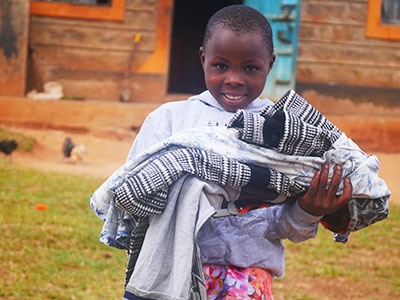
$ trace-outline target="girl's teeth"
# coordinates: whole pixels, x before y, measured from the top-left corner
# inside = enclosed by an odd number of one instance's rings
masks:
[[[226,97],[231,100],[237,100],[243,97],[241,96],[236,96],[225,94]]]

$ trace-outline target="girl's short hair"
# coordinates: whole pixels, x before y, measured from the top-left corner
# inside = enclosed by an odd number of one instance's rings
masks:
[[[212,15],[207,24],[202,46],[205,50],[208,41],[211,37],[216,27],[221,25],[225,28],[238,33],[242,33],[255,32],[260,33],[271,56],[274,51],[272,32],[270,24],[266,17],[257,10],[245,5],[231,5],[221,9]]]

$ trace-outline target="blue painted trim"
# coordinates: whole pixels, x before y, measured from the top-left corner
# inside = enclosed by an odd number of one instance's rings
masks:
[[[245,0],[244,4],[254,8],[263,13],[270,22],[273,33],[273,38],[277,59],[268,77],[262,96],[275,100],[279,99],[287,90],[294,89],[296,82],[296,66],[298,46],[298,37],[300,21],[301,0],[277,0],[273,1],[261,0]]]

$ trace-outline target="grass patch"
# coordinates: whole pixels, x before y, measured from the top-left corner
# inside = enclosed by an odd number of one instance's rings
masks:
[[[45,173],[19,167],[9,161],[0,160],[0,223],[2,236],[0,243],[0,298],[9,300],[20,299],[55,299],[59,300],[82,299],[122,299],[126,252],[103,245],[98,242],[99,233],[103,222],[95,216],[89,205],[89,196],[102,183],[98,180],[76,176]],[[45,204],[49,208],[43,212],[36,209],[36,204]]]
[[[54,299],[61,300],[82,299],[86,300],[113,299],[122,299],[123,282],[126,259],[125,252],[99,244],[98,237],[103,223],[94,215],[89,206],[89,196],[103,181],[86,177],[46,173],[19,167],[9,161],[0,159],[0,224],[2,237],[0,241],[0,299],[11,300],[22,299],[41,300]],[[279,300],[372,299],[400,299],[400,247],[399,230],[400,206],[391,205],[389,218],[351,235],[348,244],[334,243],[332,233],[320,227],[317,238],[298,244],[285,241],[286,251],[286,276],[274,280],[274,299]],[[40,211],[35,208],[37,204],[44,204],[48,206],[48,210]]]
[[[15,132],[5,128],[1,127],[0,128],[0,140],[14,139],[18,144],[18,149],[17,147],[16,151],[22,151],[31,152],[35,143],[35,139],[31,137],[25,135],[21,133]]]
[[[275,280],[275,294],[283,295],[282,299],[400,299],[400,247],[399,230],[400,207],[392,204],[390,208],[390,214],[389,218],[357,232],[352,233],[347,244],[333,243],[333,234],[329,231],[320,226],[317,238],[298,244],[285,241],[286,253],[286,272],[285,277]]]

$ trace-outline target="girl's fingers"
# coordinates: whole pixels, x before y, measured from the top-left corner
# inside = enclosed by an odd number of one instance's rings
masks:
[[[315,172],[309,187],[307,193],[310,198],[314,199],[317,192],[319,184],[320,179],[320,175],[321,173],[322,172],[318,171],[316,172]]]
[[[326,188],[328,180],[329,172],[329,166],[328,164],[324,164],[322,168],[322,169],[316,195],[317,198],[323,200],[326,196]]]
[[[335,200],[337,191],[340,184],[342,173],[342,169],[340,166],[336,165],[334,169],[334,173],[329,187],[326,196],[328,201],[329,199],[331,204],[334,200]]]
[[[334,173],[330,184],[327,190],[327,185],[329,174],[329,165],[324,164],[321,171],[315,172],[307,192],[304,196],[299,199],[299,204],[302,209],[313,215],[325,215],[336,211],[343,206],[350,200],[352,193],[352,188],[350,180],[347,177],[344,181],[343,193],[340,197],[336,197],[336,194],[341,181],[342,173],[342,168],[339,166],[335,166]]]
[[[351,199],[352,191],[352,187],[351,182],[349,178],[346,178],[344,181],[344,185],[343,194],[339,197],[338,198],[338,206],[342,207],[344,205]]]
[[[310,185],[305,195],[299,199],[299,204],[302,209],[307,212],[311,214],[313,213],[316,198],[316,194],[318,187],[320,176],[320,171],[316,171],[318,172],[315,172],[310,184]]]

